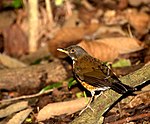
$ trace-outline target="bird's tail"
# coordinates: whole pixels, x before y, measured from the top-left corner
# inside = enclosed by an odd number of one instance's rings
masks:
[[[118,80],[114,82],[113,81],[111,88],[113,90],[120,94],[124,94],[128,92],[132,92],[131,93],[137,90],[136,88],[132,87],[129,86],[122,83],[122,82]]]

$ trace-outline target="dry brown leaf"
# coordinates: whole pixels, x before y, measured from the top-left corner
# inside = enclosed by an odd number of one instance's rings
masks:
[[[144,34],[148,32],[150,23],[150,16],[147,14],[143,12],[138,12],[133,10],[129,10],[126,14],[126,18],[127,18],[130,25],[134,27],[133,28],[138,32],[136,33],[143,34]]]
[[[70,101],[63,102],[53,103],[49,104],[39,111],[37,118],[38,121],[42,121],[53,117],[56,116],[63,115],[61,114],[66,114],[68,115],[76,112],[82,109],[87,103],[87,99],[83,98],[79,98],[81,99],[78,99]]]
[[[94,31],[94,35],[93,33],[90,39],[99,39],[103,38],[116,37],[114,36],[118,37],[127,36],[127,35],[122,29],[120,26],[111,26],[101,25],[95,33]]]
[[[79,10],[79,18],[86,24],[90,24],[90,22],[93,21],[91,20],[96,18],[97,15],[98,17],[98,11],[96,9],[90,10],[87,9],[83,7],[80,7]],[[102,12],[103,14],[102,9],[100,13],[102,14]],[[100,16],[100,15],[99,14],[99,16]]]
[[[99,59],[103,61],[113,61],[115,57],[116,59],[119,54],[117,50],[115,50],[112,46],[112,48],[110,47],[106,44],[97,42],[97,41],[90,42],[86,41],[83,41],[78,44],[78,45],[85,49],[91,56],[95,56],[94,57]]]
[[[1,11],[0,14],[0,30],[2,30],[8,27],[13,24],[16,19],[16,13],[14,11],[8,10],[10,11]],[[2,2],[2,1],[1,0],[1,2]],[[1,5],[2,5],[2,4],[1,3]]]
[[[117,58],[120,54],[124,54],[134,52],[140,50],[144,48],[144,44],[137,40],[133,38],[121,37],[117,37],[119,38],[107,38],[99,40],[96,40],[92,42],[83,41],[78,44],[80,46],[84,48],[88,53],[97,58],[103,61],[112,61]]]
[[[79,17],[78,11],[72,11],[72,15],[70,16],[69,17],[64,23],[63,26],[63,28],[68,28],[66,27],[70,28],[68,27],[74,27],[79,26],[77,27],[82,26],[85,24],[79,19],[78,15]]]
[[[128,0],[129,4],[132,6],[137,7],[141,5],[142,4],[143,5],[144,4],[148,5],[150,2],[149,0]]]
[[[21,111],[13,116],[8,122],[7,124],[22,124],[22,123],[32,111],[32,109],[30,108],[28,109],[24,109],[26,110]]]
[[[145,91],[147,92],[144,92],[140,94],[139,94],[132,99],[128,104],[128,105],[125,106],[125,108],[133,108],[143,103],[146,105],[150,105],[150,91]]]
[[[7,106],[9,107],[7,107],[5,108],[0,110],[0,118],[6,117],[7,116],[11,114],[19,111],[24,109],[28,107],[28,102],[26,101],[22,101],[17,103]]]
[[[0,63],[9,68],[14,68],[21,67],[25,67],[28,66],[24,63],[14,58],[12,58],[4,54],[1,54],[0,52]]]
[[[148,85],[144,87],[143,86],[142,91],[149,91],[150,89],[150,85]],[[145,64],[145,66],[146,66],[146,65]]]
[[[49,49],[51,53],[55,56],[57,56],[61,57],[62,54],[56,50],[58,49],[56,48],[62,48],[66,47],[70,45],[79,43],[79,41],[83,39],[86,35],[89,35],[93,33],[98,29],[99,25],[100,24],[94,24],[96,23],[86,26],[78,27],[63,28],[57,32],[56,36],[50,41],[49,42]]]
[[[103,20],[106,25],[122,25],[127,23],[127,19],[125,18],[125,14],[121,12],[117,12],[116,10],[108,10],[106,11],[105,11],[104,15]]]
[[[28,51],[28,46],[27,37],[20,27],[19,25],[15,24],[13,25],[12,25],[5,30],[4,33],[4,41],[5,39],[4,45],[4,49],[7,54],[17,57],[19,57],[23,54],[27,53]]]
[[[128,0],[120,0],[118,6],[118,8],[122,10],[128,7]]]
[[[107,38],[100,40],[99,40],[96,42],[104,43],[111,47],[115,48],[115,50],[118,50],[119,54],[123,54],[133,52],[140,50],[144,48],[144,43],[143,43],[138,40],[134,38],[124,37],[118,37],[114,38]]]

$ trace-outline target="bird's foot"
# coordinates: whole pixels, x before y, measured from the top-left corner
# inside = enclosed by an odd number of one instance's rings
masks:
[[[89,108],[93,113],[94,111],[94,109],[89,105],[88,104],[85,108],[80,111],[79,115],[81,115],[85,110]]]
[[[102,95],[103,93],[103,91],[101,91],[100,94],[96,95],[95,94],[95,99],[96,99]]]

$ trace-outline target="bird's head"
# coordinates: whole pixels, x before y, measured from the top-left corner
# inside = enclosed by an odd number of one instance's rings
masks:
[[[78,58],[84,56],[82,55],[87,55],[87,53],[82,47],[75,45],[73,45],[66,48],[61,49],[63,48],[60,49],[60,48],[57,49],[58,51],[66,53],[67,55],[71,57],[72,60],[77,60]]]

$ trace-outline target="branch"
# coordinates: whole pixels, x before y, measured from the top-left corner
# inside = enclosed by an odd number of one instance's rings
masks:
[[[4,103],[15,101],[19,100],[32,98],[41,96],[49,93],[53,91],[53,89],[48,89],[50,90],[47,90],[41,93],[39,92],[35,94],[30,95],[26,95],[18,97],[11,98],[9,99],[5,99],[0,101],[1,104]]]
[[[52,9],[51,4],[51,0],[45,0],[47,13],[48,18],[48,22],[49,21],[52,26],[54,22],[53,17]]]
[[[94,101],[91,105],[91,106],[94,110],[94,112],[88,109],[80,116],[76,118],[76,119],[71,122],[71,124],[85,124],[83,123],[90,124],[95,124],[99,123],[102,124],[103,122],[103,115],[106,110],[116,101],[122,96],[111,90],[108,90],[104,92],[103,95],[102,95],[95,100]],[[150,65],[147,65],[136,71],[130,74],[120,78],[120,81],[121,79],[122,83],[127,84],[134,87],[140,85],[142,81],[143,82],[149,80],[150,80]]]
[[[56,60],[48,64],[36,65],[26,67],[22,68],[18,68],[10,69],[0,70],[0,89],[12,90],[16,90],[22,94],[36,93],[39,89],[41,87],[51,83],[52,82],[59,82],[64,80],[68,78],[69,70],[70,69],[64,68],[64,65],[58,60]]]

